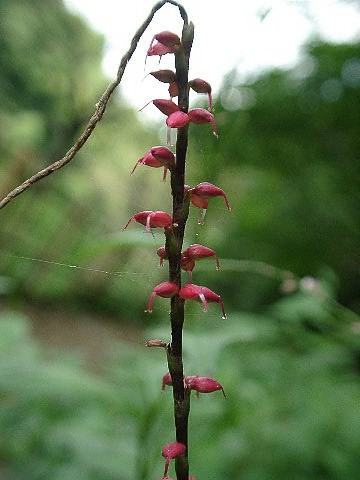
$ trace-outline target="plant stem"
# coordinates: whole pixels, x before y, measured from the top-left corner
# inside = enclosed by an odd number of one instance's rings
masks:
[[[188,456],[188,419],[190,407],[190,392],[184,388],[183,374],[182,342],[184,318],[184,300],[177,295],[171,299],[171,307],[170,316],[172,341],[167,350],[168,365],[172,380],[173,387],[174,415],[176,434],[176,440],[187,446],[186,454],[175,458],[175,465],[177,480],[188,480],[189,475]],[[181,269],[180,264],[181,252],[189,209],[189,201],[184,197],[185,165],[188,143],[188,125],[177,130],[176,153],[176,165],[171,174],[171,187],[173,199],[173,219],[174,227],[166,232],[166,250],[169,260],[169,281],[174,282],[181,287]],[[184,23],[181,46],[175,56],[176,75],[179,89],[178,104],[182,111],[187,112],[189,107],[189,97],[188,80],[189,60],[193,37],[193,25],[187,23],[187,17]]]

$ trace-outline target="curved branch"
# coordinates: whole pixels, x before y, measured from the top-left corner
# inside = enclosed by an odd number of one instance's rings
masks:
[[[95,111],[88,122],[83,132],[73,145],[60,160],[56,161],[33,175],[27,179],[7,194],[0,202],[0,209],[4,207],[16,197],[25,191],[35,183],[65,166],[72,160],[88,139],[101,119],[106,109],[109,100],[112,94],[120,83],[126,68],[128,62],[132,56],[142,35],[151,22],[155,13],[167,3],[173,4],[178,7],[181,15],[186,24],[187,18],[186,12],[182,6],[175,1],[171,0],[162,0],[154,5],[146,19],[137,31],[131,41],[130,47],[122,58],[117,72],[117,76],[115,80],[109,84],[96,105]]]

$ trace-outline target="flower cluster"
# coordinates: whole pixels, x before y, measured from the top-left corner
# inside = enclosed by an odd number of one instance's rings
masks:
[[[222,318],[226,320],[226,315],[223,302],[220,296],[205,286],[193,284],[193,271],[198,261],[212,257],[215,261],[216,270],[220,270],[220,263],[216,252],[207,246],[198,244],[193,244],[181,251],[180,266],[183,271],[187,272],[188,282],[184,286],[173,281],[165,281],[155,286],[152,291],[145,311],[151,313],[155,297],[170,298],[177,296],[185,301],[193,300],[201,303],[206,313],[210,303],[214,302],[220,305]],[[179,90],[176,72],[169,70],[158,70],[150,72],[151,76],[158,81],[169,85],[168,90],[170,97],[151,100],[144,108],[151,103],[165,115],[168,129],[178,129],[190,124],[210,123],[214,135],[218,137],[213,111],[212,89],[209,83],[202,79],[196,78],[188,82],[188,88],[199,94],[207,94],[209,103],[209,109],[195,108],[183,112],[173,99],[178,96]],[[226,194],[221,188],[208,182],[202,182],[195,186],[184,185],[184,200],[202,211],[198,223],[203,224],[210,198],[223,197],[227,210],[231,210]],[[136,162],[131,172],[132,175],[139,165],[163,169],[163,180],[165,182],[168,170],[173,176],[176,165],[176,155],[166,146],[153,146],[140,158]],[[163,228],[167,238],[174,234],[174,229],[178,227],[169,213],[162,211],[145,210],[134,214],[124,226],[124,231],[132,221],[143,225],[148,233],[154,228]],[[163,55],[177,53],[181,47],[181,39],[175,34],[168,31],[162,31],[152,38],[146,57],[151,56],[157,56],[161,59]],[[183,377],[185,391],[190,395],[191,391],[195,391],[197,396],[201,393],[210,393],[221,390],[225,398],[225,393],[222,386],[217,380],[207,377],[196,375],[188,375]],[[182,443],[176,441],[163,446],[162,455],[165,459],[165,467],[162,479],[172,480],[168,477],[168,471],[171,460],[179,456],[187,455],[187,446]],[[170,254],[166,246],[162,246],[157,249],[156,253],[160,259],[160,267],[168,260]],[[167,385],[172,386],[172,378],[170,372],[164,375],[162,382],[162,390]],[[166,343],[160,340],[152,340],[147,342],[147,346],[167,347]],[[188,479],[195,480],[195,476]]]

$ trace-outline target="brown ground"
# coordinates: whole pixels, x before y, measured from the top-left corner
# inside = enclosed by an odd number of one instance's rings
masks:
[[[57,310],[53,311],[48,311],[34,307],[27,307],[26,314],[31,320],[34,337],[41,343],[46,346],[54,347],[64,351],[79,353],[84,360],[87,367],[94,371],[100,371],[107,354],[117,340],[143,344],[142,329],[138,326],[124,325],[118,322],[113,319],[105,318],[87,313],[71,313]]]

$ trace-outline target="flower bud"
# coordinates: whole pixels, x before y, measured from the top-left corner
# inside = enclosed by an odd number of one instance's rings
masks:
[[[162,391],[165,391],[165,385],[172,386],[172,379],[170,373],[171,372],[167,372],[163,377],[162,382]]]
[[[174,458],[183,454],[186,452],[186,446],[183,444],[179,442],[173,442],[166,445],[162,448],[162,456],[166,459],[164,473],[163,478],[167,478],[167,475],[170,462]]]
[[[202,108],[197,108],[189,110],[188,114],[190,121],[191,122],[196,124],[211,123],[213,131],[214,136],[218,137],[214,116],[208,111]]]
[[[188,114],[179,110],[172,113],[167,117],[166,122],[167,126],[171,128],[180,128],[188,124],[190,120]]]
[[[150,296],[146,312],[151,313],[152,311],[152,307],[155,297],[158,296],[165,298],[170,298],[174,296],[174,295],[178,293],[179,289],[178,285],[172,282],[167,281],[161,283],[154,287],[154,288]]]
[[[206,313],[208,310],[208,302],[216,302],[220,304],[222,311],[222,317],[224,320],[227,318],[224,310],[224,306],[221,297],[214,292],[208,288],[203,286],[200,286],[190,283],[181,288],[179,292],[180,297],[186,300],[194,300],[202,303]]]
[[[211,96],[212,89],[209,83],[199,78],[196,78],[190,81],[189,80],[189,85],[195,92],[203,94],[208,94],[209,103],[209,107],[210,111],[213,111],[212,94]]]
[[[151,47],[152,46],[154,41],[157,40],[159,43],[168,47],[176,46],[180,44],[180,38],[175,34],[169,31],[163,31],[159,33],[154,35],[151,41],[150,46]]]
[[[187,261],[192,260],[199,260],[205,258],[211,257],[215,257],[216,265],[216,270],[220,270],[219,260],[218,257],[215,252],[211,249],[205,246],[198,244],[192,244],[194,245],[190,245],[187,249],[182,252],[182,255]]]
[[[169,115],[175,112],[180,111],[180,109],[172,100],[166,99],[155,99],[150,101],[138,111],[142,111],[145,107],[151,103],[152,103],[164,114],[168,116]]]
[[[192,283],[192,272],[195,266],[196,262],[188,257],[186,256],[182,256],[180,263],[181,269],[187,272],[188,272],[189,278],[189,283]]]
[[[165,246],[162,246],[158,248],[156,252],[159,257],[160,257],[160,261],[159,266],[162,267],[163,265],[163,261],[168,259],[168,256],[166,252]]]
[[[177,97],[179,92],[178,84],[175,80],[175,82],[171,82],[169,85],[168,91],[171,98],[176,97]]]
[[[197,392],[202,393],[211,393],[216,391],[221,390],[226,399],[226,396],[223,388],[220,383],[213,379],[208,377],[192,376],[194,377],[185,377],[185,383],[188,388]]]
[[[146,222],[146,231],[150,231],[150,228],[166,228],[171,226],[172,224],[172,218],[168,213],[161,211],[154,211],[156,212],[151,212],[148,216]]]
[[[156,79],[161,82],[164,83],[169,83],[176,82],[176,75],[172,70],[164,69],[162,70],[155,71],[148,73],[151,75]]]

